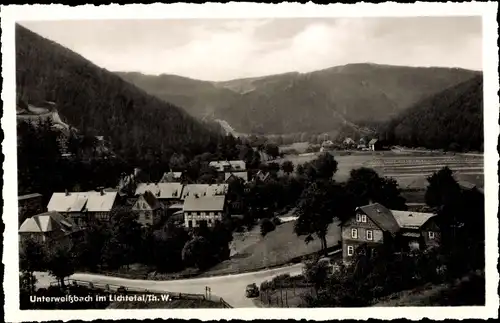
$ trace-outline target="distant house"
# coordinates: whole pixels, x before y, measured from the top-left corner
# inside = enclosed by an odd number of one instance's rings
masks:
[[[244,161],[240,160],[234,160],[230,161],[212,161],[209,163],[209,167],[213,167],[214,168],[219,172],[226,172],[235,171],[233,172],[241,171],[245,171],[246,169],[246,165]]]
[[[183,190],[183,185],[180,183],[139,183],[135,191],[135,196],[143,195],[147,191],[151,192],[165,207],[171,206],[169,205],[180,203]]]
[[[18,196],[18,209],[19,225],[23,223],[25,219],[36,214],[42,213],[44,211],[43,202],[42,203],[43,196],[38,193],[29,194]]]
[[[149,191],[147,191],[139,196],[136,201],[132,207],[132,211],[138,215],[137,221],[144,226],[149,225],[155,225],[161,222],[162,217],[164,208],[160,201],[156,198],[154,194]]]
[[[368,144],[368,141],[366,137],[361,137],[363,138],[360,138],[359,142],[357,147],[359,148],[357,149],[367,148]]]
[[[333,142],[331,140],[327,140],[323,142],[322,142],[320,150],[320,152],[324,152],[333,150],[335,146]]]
[[[104,221],[109,221],[112,209],[116,206],[117,196],[117,192],[106,192],[102,190],[99,191],[77,192],[53,193],[48,205],[47,208],[49,212],[57,212],[64,216],[69,217],[77,225],[82,226],[86,225],[89,221],[96,219]]]
[[[175,172],[169,171],[171,172],[165,173],[164,174],[160,180],[160,183],[164,183],[181,182],[183,173],[181,172]]]
[[[40,243],[45,244],[56,241],[59,241],[65,243],[70,243],[71,239],[71,235],[79,231],[78,226],[71,220],[56,212],[45,212],[47,213],[38,214],[26,219],[19,228],[19,232],[20,244],[24,243],[28,239],[32,239]]]
[[[229,185],[225,183],[226,184],[188,184],[184,186],[181,199],[184,200],[190,197],[202,197],[206,196],[210,197],[213,196],[226,195],[228,191]]]
[[[434,221],[436,215],[429,213],[422,213],[391,210],[378,203],[376,203],[356,208],[355,215],[342,223],[342,253],[344,262],[349,263],[357,251],[360,246],[364,246],[366,250],[373,250],[374,248],[383,244],[389,244],[396,250],[424,249],[430,247],[438,245],[440,236],[438,227]]]
[[[352,138],[348,137],[346,137],[343,142],[343,145],[347,147],[355,146],[356,144],[356,143]]]
[[[369,144],[368,142],[369,149],[373,151],[380,150],[382,148],[381,143],[379,140],[374,138],[375,139],[370,140]]]
[[[261,170],[259,170],[254,177],[254,181],[258,181],[265,182],[271,178],[270,172],[266,172]]]
[[[220,195],[218,196],[202,196],[198,197],[194,196],[190,196],[185,199],[183,212],[184,214],[184,224],[186,228],[191,228],[203,226],[212,227],[216,225],[217,223],[222,221],[225,215],[225,195]]]
[[[232,180],[233,179],[239,179],[237,178],[243,179],[244,183],[248,182],[248,172],[244,171],[245,172],[226,172],[225,175],[225,181],[226,183],[230,183]]]

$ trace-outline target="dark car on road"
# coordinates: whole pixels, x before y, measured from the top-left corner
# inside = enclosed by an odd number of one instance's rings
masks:
[[[246,297],[249,298],[258,297],[259,295],[259,289],[255,283],[247,285],[246,290]]]

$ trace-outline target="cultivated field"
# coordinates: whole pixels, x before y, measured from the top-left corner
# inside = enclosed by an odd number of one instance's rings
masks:
[[[382,152],[352,152],[350,155],[345,152],[332,152],[338,163],[338,170],[334,178],[339,181],[344,181],[348,179],[350,171],[360,167],[365,167],[372,168],[382,176],[386,176],[391,177],[397,180],[401,188],[406,189],[424,189],[427,185],[426,177],[445,166],[447,166],[454,171],[457,180],[463,181],[467,181],[480,187],[484,186],[484,163],[482,155],[450,154],[445,154],[435,155],[416,152],[412,153],[397,153],[390,151]],[[316,158],[318,154],[301,155],[287,156],[278,162],[290,160],[296,165],[310,161]]]

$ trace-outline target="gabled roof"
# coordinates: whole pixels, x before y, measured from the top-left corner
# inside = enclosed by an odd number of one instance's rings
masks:
[[[53,193],[51,198],[47,207],[48,211],[62,212],[80,212],[84,211],[93,212],[109,212],[113,207],[117,196],[117,192],[104,192],[91,191],[87,192],[79,192],[59,193]]]
[[[48,212],[39,214],[29,218],[24,221],[19,230],[19,233],[37,233],[35,232],[43,233],[55,231],[61,231],[64,233],[68,233],[73,231],[76,229],[76,225],[69,219],[56,212]]]
[[[384,206],[378,203],[374,203],[356,208],[356,210],[360,210],[364,213],[383,230],[392,233],[397,233],[400,229],[398,222],[395,219],[391,211]]]
[[[146,191],[150,191],[156,198],[161,199],[176,198],[180,198],[182,193],[183,187],[182,183],[141,183],[137,186],[135,194],[140,195],[144,194]]]
[[[225,195],[219,196],[204,196],[198,197],[190,196],[185,199],[184,204],[184,212],[199,211],[223,211],[224,207],[225,199]]]
[[[248,180],[248,174],[245,170],[244,172],[226,172],[225,175],[225,179],[226,181],[233,176],[243,179],[246,183]]]
[[[373,139],[369,141],[369,145],[372,145],[376,143],[377,141],[378,143],[378,139]]]
[[[169,171],[171,172],[165,172],[160,180],[160,183],[165,183],[170,182],[173,180],[180,180],[182,176],[182,172],[175,172]]]
[[[152,210],[155,210],[162,207],[162,205],[154,195],[154,194],[149,191],[147,191],[141,195],[142,198],[149,206]],[[140,200],[141,198],[137,199]]]
[[[208,196],[225,195],[228,190],[228,184],[188,184],[184,186],[182,194],[182,199],[192,196],[198,195],[200,197],[204,196]]]
[[[33,198],[42,197],[42,195],[38,193],[31,193],[33,194],[29,194],[18,196],[18,201],[25,200]]]
[[[392,213],[398,224],[400,228],[407,229],[419,229],[423,225],[431,218],[435,216],[435,214],[431,213],[413,212],[407,211],[391,210]]]

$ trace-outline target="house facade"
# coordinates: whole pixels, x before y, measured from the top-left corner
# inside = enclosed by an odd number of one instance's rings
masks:
[[[146,191],[145,193],[139,196],[135,202],[132,207],[132,211],[138,216],[137,220],[141,225],[146,226],[148,225],[151,226],[155,225],[161,222],[164,214],[164,206],[160,202],[154,195],[152,192]]]
[[[42,213],[44,211],[43,200],[42,202],[43,196],[37,193],[32,193],[34,194],[30,194],[18,196],[18,208],[19,226],[23,223],[25,219],[31,216]]]
[[[117,205],[117,192],[107,192],[103,190],[98,191],[78,192],[53,193],[48,205],[47,208],[49,212],[56,212],[66,217],[69,217],[77,226],[85,226],[91,220],[110,221],[111,212]]]
[[[359,247],[363,245],[369,250],[372,250],[378,246],[384,245],[388,245],[395,250],[400,250],[405,251],[415,249],[424,249],[439,245],[440,237],[439,229],[435,221],[435,215],[431,213],[425,213],[391,210],[378,203],[375,203],[356,208],[355,215],[341,224],[342,240],[342,252],[344,263],[350,263],[355,255]]]
[[[226,200],[224,195],[219,195],[217,196],[204,196],[198,197],[194,196],[190,196],[185,199],[183,212],[184,216],[184,226],[188,229],[205,226],[208,227],[212,227],[223,220],[226,215]]]

